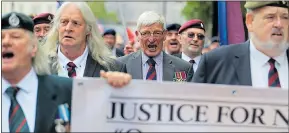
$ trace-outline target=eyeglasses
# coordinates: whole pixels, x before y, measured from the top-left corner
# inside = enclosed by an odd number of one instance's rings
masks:
[[[196,34],[191,32],[187,34],[187,37],[192,38],[196,37],[194,36],[197,35],[197,38],[200,40],[204,40],[205,36],[202,34],[200,33]]]
[[[148,32],[140,32],[141,36],[145,38],[147,38],[151,36],[151,33],[152,35],[153,33],[153,37],[157,38],[162,36],[164,31],[155,31],[152,33],[151,32],[147,31]]]

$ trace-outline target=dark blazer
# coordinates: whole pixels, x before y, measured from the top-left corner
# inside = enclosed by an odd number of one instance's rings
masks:
[[[177,57],[181,59],[182,57],[182,53],[178,53],[176,54],[172,54],[172,55]]]
[[[243,85],[252,86],[251,76],[250,59],[250,48],[249,50],[250,45],[249,41],[246,42],[241,44],[237,44],[225,46],[219,48],[204,54],[200,62],[198,69],[194,75],[192,82],[203,83],[223,84],[232,85]],[[288,61],[289,63],[289,50],[287,50],[287,55]]]
[[[82,77],[100,77],[100,70],[104,70],[107,71],[107,69],[101,65],[96,61],[92,58],[90,54],[88,54],[87,61],[86,60],[86,65],[84,73],[84,76]],[[109,71],[113,71],[126,72],[125,64],[119,61],[115,60],[115,64],[111,64],[112,69]]]
[[[58,106],[66,103],[71,107],[72,87],[72,79],[61,77],[51,75],[49,76],[39,76],[38,74],[38,89],[37,100],[36,111],[35,128],[34,132],[57,132],[55,131],[55,127],[54,120],[56,119],[57,111]]]
[[[183,60],[178,58],[171,55],[169,55],[164,52],[163,53],[163,80],[166,81],[173,81],[173,79],[176,71],[177,72],[185,71],[187,76],[187,81],[191,81],[192,76],[191,65],[191,64]],[[127,73],[131,74],[133,79],[143,79],[142,70],[142,53],[140,50],[138,51],[125,56],[118,58],[119,61],[125,63],[126,67]]]
[[[120,57],[124,56],[124,52],[118,48],[116,48],[116,57]]]

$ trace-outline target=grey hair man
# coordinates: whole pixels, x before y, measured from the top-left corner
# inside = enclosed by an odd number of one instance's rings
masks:
[[[116,61],[111,53],[105,44],[96,24],[96,19],[93,13],[89,7],[86,2],[65,2],[57,11],[53,20],[53,24],[51,29],[47,36],[47,40],[43,46],[48,52],[48,54],[51,60],[51,64],[54,74],[67,77],[99,77],[100,70],[111,71],[118,71],[125,72],[125,68],[123,63]]]
[[[194,76],[193,81],[201,83],[229,84],[232,85],[249,85],[249,86],[265,88],[270,87],[280,87],[288,90],[288,64],[289,60],[288,39],[288,25],[289,27],[288,1],[267,1],[265,2],[246,2],[245,7],[248,11],[246,15],[246,24],[248,28],[250,38],[247,42],[240,44],[221,47],[208,53],[203,56],[200,62],[199,68]]]
[[[153,11],[146,11],[139,16],[137,23],[137,31],[135,31],[135,35],[137,36],[137,40],[140,45],[141,50],[125,56],[118,58],[118,60],[125,63],[126,65],[127,72],[131,74],[133,79],[153,80],[160,81],[186,81],[191,78],[190,70],[191,66],[189,63],[182,60],[176,57],[166,54],[163,50],[163,43],[165,39],[167,31],[165,25],[165,20],[163,16]]]

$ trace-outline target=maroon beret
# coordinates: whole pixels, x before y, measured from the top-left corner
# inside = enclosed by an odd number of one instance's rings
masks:
[[[37,15],[33,18],[34,24],[35,25],[45,23],[49,24],[53,19],[54,17],[54,15],[50,13],[42,13]]]
[[[183,32],[185,30],[189,28],[196,28],[203,29],[205,32],[205,28],[204,25],[202,21],[198,19],[194,19],[190,20],[184,23],[180,28],[178,32],[179,34]]]

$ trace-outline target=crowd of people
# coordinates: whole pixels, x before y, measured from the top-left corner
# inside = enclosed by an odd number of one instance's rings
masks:
[[[145,11],[139,16],[135,33],[135,40],[130,42],[123,48],[116,47],[116,32],[113,28],[100,33],[93,13],[85,2],[66,2],[59,8],[55,14],[43,13],[33,17],[17,12],[13,12],[2,15],[2,77],[2,131],[7,132],[59,132],[55,127],[55,120],[58,106],[67,103],[69,112],[71,108],[72,80],[76,77],[102,77],[113,87],[120,88],[130,83],[132,79],[151,80],[158,82],[166,81],[236,85],[244,85],[262,88],[274,87],[273,89],[279,88],[288,90],[288,69],[289,55],[288,30],[289,26],[288,11],[288,2],[270,1],[266,2],[246,2],[245,6],[247,10],[246,23],[249,33],[249,40],[243,43],[219,47],[219,37],[212,38],[211,45],[205,48],[206,28],[202,20],[196,19],[189,20],[183,24],[166,24],[164,16],[154,11]],[[64,121],[65,131],[69,131],[69,122]]]

